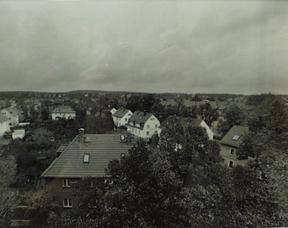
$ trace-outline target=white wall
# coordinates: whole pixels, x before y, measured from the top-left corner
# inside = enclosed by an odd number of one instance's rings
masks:
[[[209,140],[213,140],[214,134],[212,130],[210,128],[203,119],[200,124],[201,127],[205,128],[206,132],[208,136]]]
[[[20,116],[11,114],[9,110],[3,109],[2,111],[1,109],[1,114],[2,114],[8,118],[9,119],[9,123],[11,127],[14,127],[18,125],[19,123],[19,117]]]
[[[76,113],[52,113],[52,120],[56,120],[60,118],[67,119],[75,119],[76,117]]]
[[[128,122],[133,113],[129,110],[122,118],[120,118],[113,116],[112,117],[114,124],[116,127],[125,126]]]
[[[7,121],[0,123],[0,137],[2,137],[5,132],[10,132],[10,126],[8,121]]]
[[[160,125],[160,123],[158,119],[153,115],[145,122],[143,129],[141,129],[134,127],[128,126],[128,132],[138,137],[146,139],[149,138],[151,138],[156,132],[159,136],[161,132]]]

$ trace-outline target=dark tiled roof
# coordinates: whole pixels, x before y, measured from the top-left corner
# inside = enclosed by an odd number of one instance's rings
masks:
[[[143,129],[145,122],[154,114],[148,113],[147,113],[139,111],[135,111],[128,121],[128,124],[127,125],[134,127],[136,127],[142,129]],[[135,126],[135,125],[139,124],[139,127]]]
[[[70,144],[61,144],[57,150],[56,152],[58,153],[62,153],[69,145]]]
[[[56,107],[53,111],[53,113],[75,113],[75,112],[71,107],[67,106],[60,106]]]
[[[105,170],[109,162],[114,159],[119,159],[123,153],[127,153],[129,148],[131,148],[132,144],[120,143],[120,135],[116,134],[84,134],[88,141],[80,143],[79,139],[80,135],[76,136],[66,149],[62,152],[60,156],[54,160],[50,166],[43,172],[42,177],[49,178],[63,178],[67,177],[68,178],[97,177],[101,177],[105,176]],[[84,154],[89,154],[89,163],[83,163]]]
[[[120,108],[112,115],[119,118],[120,118],[124,117],[127,112],[129,112],[129,110],[128,109]]]
[[[240,144],[242,143],[244,136],[246,136],[249,132],[249,131],[248,127],[238,125],[234,125],[223,138],[220,142],[220,144],[222,144],[234,147],[239,148]],[[235,137],[234,139],[232,138]]]

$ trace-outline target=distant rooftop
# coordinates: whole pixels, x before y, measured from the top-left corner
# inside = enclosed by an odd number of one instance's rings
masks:
[[[120,118],[124,117],[127,112],[129,112],[129,110],[128,109],[120,108],[112,115],[119,118]]]
[[[243,138],[249,133],[249,131],[248,127],[244,126],[236,125],[234,126],[233,126],[223,138],[220,142],[220,144],[222,144],[234,147],[239,148],[240,144],[243,142]]]
[[[129,125],[133,127],[137,127],[135,125],[139,124],[140,127],[138,128],[143,129],[145,122],[153,115],[152,113],[148,113],[140,111],[135,111],[131,117],[128,121],[128,124],[126,125]]]
[[[75,111],[69,106],[60,106],[56,107],[53,111],[53,113],[75,113]]]
[[[85,134],[84,138],[90,139],[80,142],[80,135],[76,136],[72,142],[65,148],[59,157],[55,159],[47,169],[43,172],[42,177],[47,178],[72,178],[95,177],[101,177],[105,176],[105,170],[107,166],[110,161],[115,159],[119,159],[123,153],[127,153],[129,149],[133,145],[129,144],[120,142],[120,134]]]

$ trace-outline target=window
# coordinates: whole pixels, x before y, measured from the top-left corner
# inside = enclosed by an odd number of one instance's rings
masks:
[[[232,168],[233,166],[233,161],[230,160],[229,163],[229,167]]]
[[[235,135],[235,137],[234,135],[232,139],[235,141],[236,141],[241,137],[239,135]]]
[[[155,128],[159,127],[157,126],[159,125],[155,124]]]
[[[70,180],[67,178],[66,177],[63,181],[63,187],[70,187]]]
[[[125,121],[127,121],[127,118],[125,118]]]
[[[236,149],[231,149],[230,152],[232,154],[234,154],[235,150]]]
[[[146,135],[149,135],[149,131],[148,132],[147,130]]]
[[[89,163],[89,159],[90,155],[88,154],[84,154],[83,161],[83,163]]]
[[[72,208],[72,200],[67,198],[64,198],[63,201],[63,207],[66,208]]]
[[[147,126],[148,129],[150,127],[148,123]]]

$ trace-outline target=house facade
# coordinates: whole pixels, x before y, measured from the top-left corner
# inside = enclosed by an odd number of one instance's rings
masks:
[[[25,129],[18,129],[16,130],[17,129],[13,130],[12,134],[12,138],[13,140],[18,139],[23,139],[25,136]]]
[[[128,109],[120,108],[117,111],[114,107],[110,112],[111,112],[113,121],[115,126],[117,127],[126,126],[126,125],[128,122],[133,113],[129,110]]]
[[[8,118],[9,123],[10,127],[14,127],[18,125],[20,120],[20,117],[19,110],[14,107],[10,107],[8,108],[2,109],[0,113],[6,117]]]
[[[93,187],[94,183],[108,179],[105,172],[108,164],[111,160],[120,159],[123,154],[126,154],[132,145],[128,143],[123,143],[119,134],[84,134],[83,129],[80,134],[74,138],[72,142],[58,150],[60,154],[43,173],[41,177],[43,181],[42,185],[45,191],[53,194],[59,204],[64,208],[70,208],[77,207],[78,203],[77,198],[75,195],[75,188],[80,181],[86,178],[91,179],[91,187]]]
[[[0,114],[0,139],[3,136],[5,132],[10,132],[10,123],[8,117],[5,116]]]
[[[195,126],[199,125],[197,126],[204,128],[206,132],[209,139],[209,140],[213,140],[214,136],[214,134],[210,127],[208,125],[204,120],[200,120],[200,123]]]
[[[127,132],[135,136],[140,138],[147,139],[151,138],[154,134],[156,134],[160,135],[161,131],[160,124],[160,122],[153,114],[139,111],[135,111],[129,120],[126,126],[127,126]]]
[[[76,113],[71,107],[67,106],[60,106],[56,108],[52,111],[51,115],[52,119],[53,120],[64,119],[68,120],[69,119],[75,119],[76,117]]]
[[[245,136],[248,135],[249,131],[248,127],[244,126],[236,125],[232,127],[222,139],[219,143],[220,143],[220,154],[221,156],[224,160],[225,165],[226,165],[231,168],[237,165],[247,165],[250,159],[244,159],[240,160],[237,155],[237,152]]]

